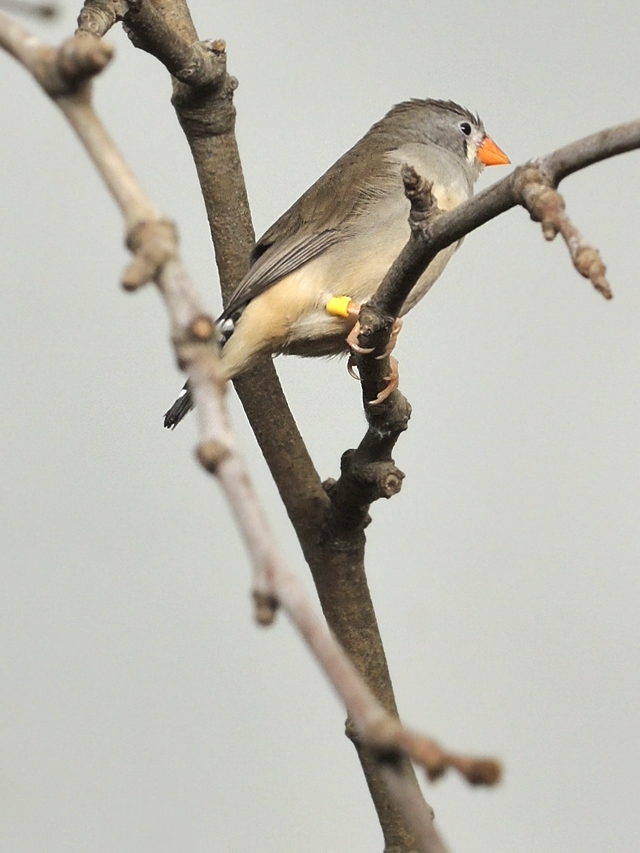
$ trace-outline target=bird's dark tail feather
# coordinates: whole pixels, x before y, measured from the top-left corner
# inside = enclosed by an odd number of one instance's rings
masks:
[[[165,428],[174,429],[194,406],[194,402],[190,389],[190,383],[187,381],[177,399],[164,415],[164,424]],[[216,321],[218,330],[220,346],[223,347],[233,333],[237,322],[243,311],[245,306],[242,306],[234,311],[231,316],[227,316],[225,311]]]
[[[194,406],[192,395],[190,391],[189,383],[187,380],[180,394],[174,403],[164,415],[164,424],[165,428],[174,429],[177,425]]]

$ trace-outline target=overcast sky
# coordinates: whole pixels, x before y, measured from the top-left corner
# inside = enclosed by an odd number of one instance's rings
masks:
[[[172,853],[381,851],[382,840],[353,749],[342,735],[344,712],[284,617],[268,632],[252,624],[247,558],[217,487],[193,462],[194,418],[173,433],[162,430],[161,416],[183,383],[170,352],[166,317],[154,289],[124,296],[117,283],[127,260],[119,214],[61,116],[14,60],[0,53],[1,489],[0,538],[0,849],[5,853]],[[561,185],[571,216],[604,256],[616,298],[607,304],[573,271],[564,245],[547,243],[522,209],[515,210],[468,237],[437,285],[406,322],[397,347],[402,389],[414,407],[410,429],[399,441],[395,461],[408,474],[400,496],[375,506],[369,534],[369,577],[403,718],[454,749],[499,756],[506,765],[505,781],[495,790],[474,790],[452,776],[424,789],[454,853],[594,853],[635,850],[640,832],[640,597],[639,593],[640,421],[640,154],[633,153],[583,171]],[[229,70],[239,78],[237,131],[256,230],[260,233],[393,104],[410,97],[448,97],[480,113],[490,134],[516,163],[638,114],[640,5],[628,2],[448,3],[371,0],[194,2],[190,6],[201,38],[226,38]],[[94,87],[100,113],[156,204],[178,224],[186,264],[215,313],[221,304],[207,225],[190,155],[170,105],[168,76],[153,58],[133,49],[119,28],[110,35],[117,57]],[[358,388],[340,362],[289,359],[277,362],[295,414],[322,477],[337,475],[341,452],[358,442],[365,427]],[[239,407],[231,403],[243,449],[289,562],[312,589],[299,549]],[[73,30],[77,8],[69,6],[55,25],[31,24],[40,35],[56,43]],[[506,169],[488,169],[480,187],[508,173]]]

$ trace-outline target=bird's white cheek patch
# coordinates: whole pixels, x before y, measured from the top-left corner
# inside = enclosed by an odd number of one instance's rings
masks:
[[[484,135],[479,130],[475,130],[467,141],[466,150],[466,158],[471,164],[475,164],[478,157],[478,153],[484,139]]]

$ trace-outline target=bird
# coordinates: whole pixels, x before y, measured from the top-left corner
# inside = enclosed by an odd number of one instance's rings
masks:
[[[221,366],[223,377],[231,380],[251,367],[262,356],[284,353],[305,356],[330,356],[348,351],[347,338],[356,321],[359,306],[369,300],[409,238],[409,202],[405,195],[401,171],[406,164],[432,184],[432,193],[440,210],[450,211],[472,197],[474,185],[484,166],[507,165],[511,160],[487,134],[480,117],[450,100],[413,99],[397,104],[309,188],[259,239],[252,253],[249,270],[239,284],[217,322],[221,341]],[[414,307],[441,274],[459,243],[442,250],[423,273],[403,305],[401,316]],[[173,429],[193,406],[188,381],[176,401],[165,414],[164,425]]]

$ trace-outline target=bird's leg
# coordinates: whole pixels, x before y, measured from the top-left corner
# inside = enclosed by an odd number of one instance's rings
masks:
[[[351,351],[361,354],[370,354],[374,351],[375,347],[365,348],[359,345],[360,325],[358,318],[361,306],[357,303],[351,302],[349,308],[355,316],[356,320],[346,340],[346,342]]]
[[[361,348],[358,342],[359,326],[357,319],[360,312],[360,304],[355,302],[348,296],[332,297],[327,303],[325,309],[329,314],[347,319],[352,318],[355,320],[354,324],[346,340],[349,348],[353,351],[362,354],[368,354],[372,352],[374,348]]]
[[[359,341],[360,328],[358,318],[360,311],[360,304],[355,302],[348,297],[342,297],[334,297],[327,302],[326,309],[329,314],[345,318],[355,317],[355,322],[346,340],[351,353],[347,362],[347,369],[351,377],[360,382],[360,378],[355,368],[355,361],[352,353],[369,354],[373,352],[375,348],[365,348],[360,346]],[[399,382],[398,361],[390,356],[395,347],[399,333],[402,327],[402,321],[396,317],[391,331],[390,338],[384,353],[375,358],[380,360],[389,356],[390,362],[390,375],[385,378],[388,384],[369,405],[380,405],[398,386]]]
[[[369,354],[373,352],[374,348],[365,348],[361,347],[358,341],[360,330],[357,318],[359,316],[361,305],[355,302],[348,296],[333,297],[326,304],[325,309],[329,314],[347,319],[348,318],[355,318],[355,322],[347,338],[347,344],[351,350],[360,354]],[[376,358],[381,359],[390,354],[393,350],[396,344],[396,340],[402,326],[402,321],[396,318],[391,334],[390,340],[385,352]]]
[[[374,400],[369,401],[369,405],[374,406],[380,404],[389,397],[392,392],[398,388],[399,382],[398,360],[388,354],[393,348],[399,329],[399,327],[390,343],[390,347],[384,355],[376,358],[382,358],[389,355],[390,369],[390,375],[384,378],[388,382],[383,390],[378,394]],[[360,381],[360,377],[355,368],[355,360],[353,354],[350,354],[347,364],[347,368],[349,375],[357,381]]]

